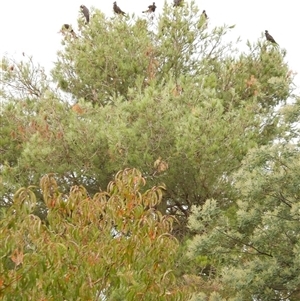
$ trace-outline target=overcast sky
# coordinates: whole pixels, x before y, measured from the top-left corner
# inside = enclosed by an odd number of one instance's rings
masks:
[[[76,21],[79,15],[79,7],[82,3],[89,8],[94,7],[99,9],[108,16],[113,16],[112,6],[114,0],[109,1],[81,0],[44,1],[32,0],[8,0],[1,3],[0,33],[0,52],[1,58],[4,54],[19,59],[22,52],[33,56],[34,60],[38,62],[49,70],[56,58],[56,53],[61,47],[61,35],[57,33],[60,29],[62,24],[67,23],[72,24],[76,30]],[[239,35],[244,45],[248,39],[252,42],[256,41],[266,29],[270,33],[281,47],[287,50],[287,61],[291,70],[298,73],[295,83],[300,88],[300,33],[299,0],[278,0],[274,1],[266,0],[253,0],[249,1],[237,0],[195,0],[201,10],[205,9],[210,19],[209,26],[226,25],[236,25],[231,35],[233,42]],[[132,1],[118,0],[117,3],[123,11],[130,14],[134,13],[142,16],[142,13],[154,0],[140,0]],[[156,0],[157,11],[156,16],[160,13],[165,0]],[[174,0],[166,0],[171,4]]]

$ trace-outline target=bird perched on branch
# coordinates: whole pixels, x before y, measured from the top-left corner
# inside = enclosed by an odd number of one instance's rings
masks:
[[[208,17],[205,10],[204,9],[201,15],[201,18],[204,18],[206,21],[208,18]]]
[[[120,14],[125,15],[125,11],[124,13],[117,4],[116,1],[113,3],[113,9],[116,14]]]
[[[67,24],[63,24],[62,29],[61,27],[60,33],[65,34],[67,32],[71,33],[74,38],[75,38],[77,37],[74,31],[71,26],[72,25]]]
[[[89,23],[89,18],[90,16],[89,11],[87,7],[83,5],[80,6],[81,11],[83,14],[86,20],[86,23]]]
[[[61,31],[62,30],[69,30],[70,29],[70,25],[68,24],[63,24]]]
[[[277,45],[278,45],[276,41],[274,39],[268,32],[268,30],[265,30],[265,35],[267,40]]]
[[[155,2],[153,2],[153,4],[148,6],[148,10],[141,12],[144,13],[154,13],[156,8]]]
[[[181,0],[174,0],[174,4],[173,7],[181,6],[181,5],[183,1]]]

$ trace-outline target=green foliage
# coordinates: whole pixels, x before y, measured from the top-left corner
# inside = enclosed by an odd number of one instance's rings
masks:
[[[299,96],[292,94],[293,75],[285,61],[285,51],[259,39],[253,44],[248,43],[248,50],[240,54],[234,42],[224,43],[226,36],[235,26],[212,27],[201,16],[201,10],[192,1],[176,8],[165,2],[162,14],[155,19],[125,16],[108,18],[96,8],[88,25],[78,19],[78,33],[64,32],[62,38],[63,45],[49,79],[42,68],[29,57],[20,62],[4,57],[0,71],[0,96],[2,103],[0,114],[0,207],[4,207],[0,216],[1,265],[0,270],[0,296],[7,300],[14,300],[22,296],[22,300],[104,300],[186,300],[188,291],[196,291],[192,300],[210,301],[231,300],[299,300],[299,153],[295,145],[299,145]],[[116,180],[109,183],[106,193],[102,190],[114,175]],[[35,188],[41,177],[40,189]],[[180,239],[181,247],[172,235]],[[176,216],[175,224],[170,216]]]
[[[5,142],[1,146],[1,152],[7,151],[1,162],[2,183],[1,192],[6,204],[12,201],[12,192],[22,186],[35,185],[40,177],[49,172],[55,172],[62,191],[66,192],[70,185],[82,185],[92,194],[106,186],[111,176],[121,169],[128,167],[138,168],[147,179],[148,187],[165,183],[167,190],[160,208],[165,213],[176,214],[179,222],[178,235],[184,235],[186,222],[193,204],[201,205],[208,199],[216,199],[225,207],[234,194],[231,187],[231,176],[239,167],[244,156],[254,147],[267,144],[288,134],[292,118],[283,119],[283,114],[276,110],[276,105],[285,103],[291,92],[292,77],[284,60],[285,52],[259,40],[244,53],[238,53],[232,44],[223,41],[232,26],[210,28],[209,24],[205,24],[195,3],[190,2],[175,10],[167,3],[157,21],[132,17],[120,18],[116,16],[108,19],[99,9],[94,11],[92,21],[86,26],[79,20],[79,31],[74,35],[66,33],[63,37],[64,48],[58,55],[55,67],[52,72],[53,80],[65,94],[60,95],[50,89],[47,80],[39,76],[39,69],[29,64],[28,72],[14,73],[14,81],[31,83],[32,79],[39,78],[41,87],[39,97],[29,97],[30,89],[25,85],[26,98],[13,101],[2,108],[1,117],[3,125],[0,130]],[[11,71],[8,64],[2,71],[2,78],[9,78]],[[292,104],[284,113],[296,112],[296,105]],[[62,100],[66,96],[76,103],[72,106]],[[25,63],[19,62],[14,70],[19,70]]]
[[[217,270],[217,275],[224,286],[222,294],[230,300],[249,300],[253,298],[259,300],[299,300],[300,284],[299,272],[300,268],[299,256],[300,252],[300,214],[300,188],[299,184],[300,172],[300,159],[299,150],[291,145],[276,145],[272,147],[265,147],[251,152],[243,162],[242,167],[236,175],[234,184],[239,198],[234,204],[230,214],[220,208],[216,201],[208,201],[200,208],[194,208],[189,224],[198,234],[191,243],[189,252],[190,256],[208,255],[211,262]]]
[[[94,103],[103,105],[112,102],[115,96],[126,94],[129,87],[135,86],[136,80],[140,78],[145,78],[148,64],[148,57],[151,52],[151,45],[146,26],[146,22],[139,20],[133,24],[124,21],[117,16],[112,19],[107,19],[100,11],[96,10],[93,16],[93,22],[86,28],[82,26],[80,38],[67,37],[65,41],[66,46],[63,52],[58,52],[58,61],[52,75],[58,82],[61,89],[74,95],[78,98],[83,98]]]
[[[1,86],[0,93],[0,97],[6,100],[13,100],[36,99],[42,96],[45,91],[49,88],[49,83],[44,68],[37,64],[35,64],[32,57],[28,57],[23,54],[25,58],[24,61],[19,62],[14,59],[5,57],[2,58],[0,69],[0,80]]]
[[[298,146],[299,145],[300,127],[299,129],[300,111],[300,97],[296,96],[294,102],[285,106],[281,109],[284,119],[281,125],[282,128],[285,134],[283,138],[282,136],[282,142],[283,140],[287,142],[291,140],[298,142]]]
[[[101,191],[90,197],[83,186],[72,186],[68,195],[62,194],[53,174],[45,175],[41,180],[40,186],[48,212],[45,223],[32,213],[36,202],[34,187],[21,188],[15,193],[13,206],[3,213],[0,223],[0,272],[0,295],[2,300],[15,300],[22,296],[22,300],[105,300],[156,300],[184,300],[188,297],[186,288],[176,280],[173,269],[178,245],[177,241],[171,234],[173,219],[169,216],[164,216],[155,208],[162,200],[162,187],[154,187],[144,192],[140,191],[145,184],[140,172],[134,169],[126,169],[117,173],[114,181],[110,182],[106,191]]]

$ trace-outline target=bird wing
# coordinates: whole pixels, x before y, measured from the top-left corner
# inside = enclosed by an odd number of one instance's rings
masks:
[[[271,41],[273,43],[277,44],[274,38],[268,33],[266,33],[266,36],[267,40]]]
[[[123,14],[124,16],[125,12],[122,11],[119,6],[115,5],[114,9],[117,14]]]
[[[83,6],[82,8],[82,12],[86,19],[87,23],[89,22],[89,9],[88,11],[87,7]]]

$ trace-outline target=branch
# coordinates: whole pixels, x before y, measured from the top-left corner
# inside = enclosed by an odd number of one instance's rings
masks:
[[[217,231],[222,234],[234,241],[238,242],[239,244],[244,245],[253,249],[258,253],[255,255],[265,255],[272,258],[274,257],[270,254],[265,252],[263,252],[261,251],[257,249],[257,248],[252,245],[248,243],[246,243],[242,241],[239,239],[232,237],[226,233],[221,231],[220,230],[216,228]]]

